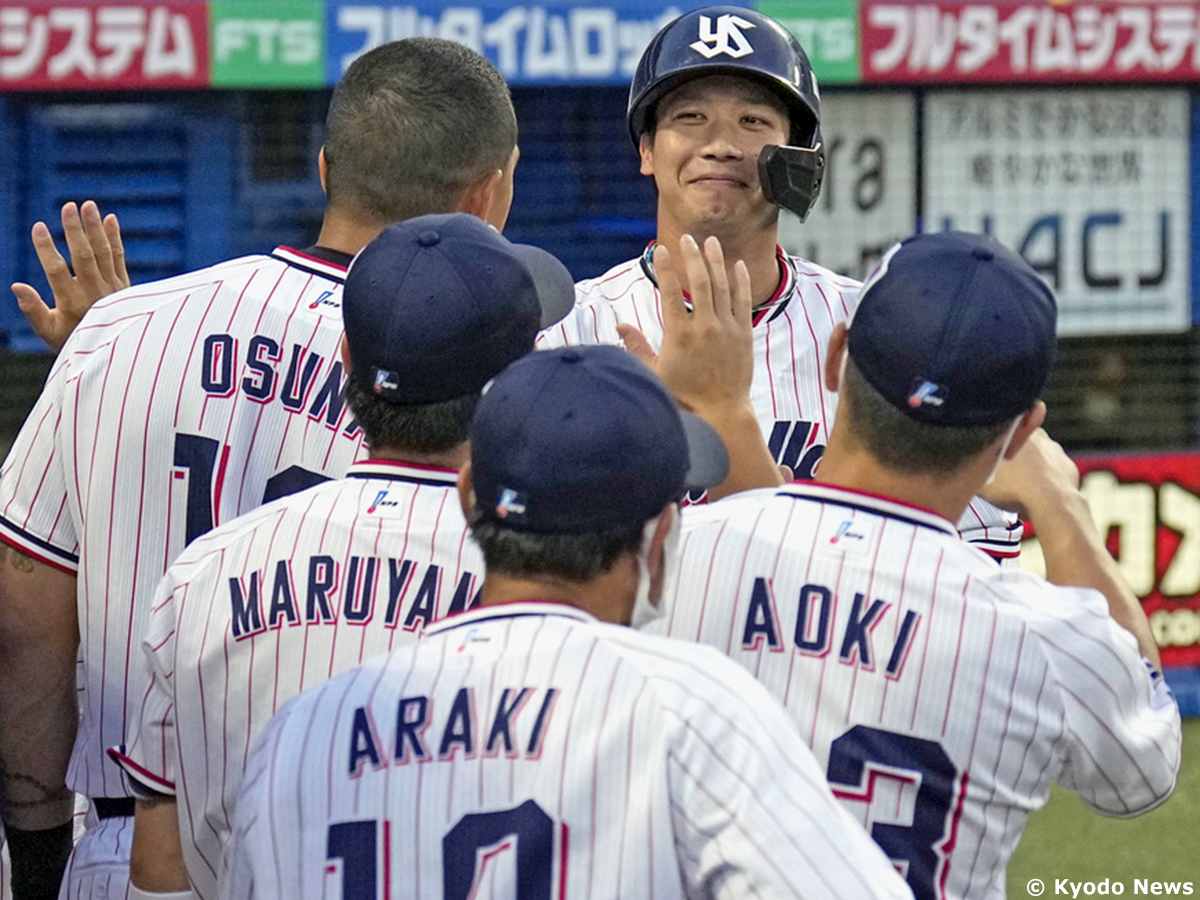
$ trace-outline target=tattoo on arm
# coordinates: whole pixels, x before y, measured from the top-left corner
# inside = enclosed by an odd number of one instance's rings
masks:
[[[177,802],[176,797],[172,795],[160,794],[156,793],[150,794],[149,789],[145,789],[148,794],[135,797],[135,802],[137,807],[151,809],[167,803],[173,803]]]
[[[2,565],[11,554],[11,565],[16,570],[25,573],[30,573],[34,571],[34,562],[32,558],[21,551],[4,544],[0,544],[0,565]]]
[[[53,804],[72,797],[72,791],[64,785],[55,789],[33,777],[19,773],[9,771],[0,759],[0,812],[5,820],[9,817],[9,812],[13,810],[27,810]],[[18,785],[22,787],[21,793],[27,796],[19,800],[12,797],[12,788]]]

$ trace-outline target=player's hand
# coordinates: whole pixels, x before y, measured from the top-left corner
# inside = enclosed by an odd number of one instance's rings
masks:
[[[730,284],[720,243],[714,236],[707,239],[702,250],[689,234],[681,240],[677,257],[660,244],[655,250],[654,263],[658,274],[663,322],[663,343],[656,357],[643,335],[633,326],[618,327],[627,348],[652,367],[682,405],[700,414],[718,414],[748,406],[753,370],[751,307],[751,290],[748,269],[740,260],[734,268],[734,281]],[[680,273],[686,274],[691,296],[691,312],[684,301]]]
[[[70,266],[61,256],[45,223],[38,221],[32,229],[32,242],[54,295],[54,307],[50,309],[36,289],[25,283],[14,283],[11,287],[21,310],[37,334],[54,350],[59,350],[89,308],[101,298],[130,285],[118,220],[113,213],[102,219],[96,203],[88,200],[79,208],[73,201],[64,205],[61,212],[63,228],[70,256]]]
[[[992,482],[981,490],[980,495],[995,505],[1018,512],[1026,519],[1034,519],[1036,528],[1036,515],[1032,508],[1078,492],[1080,481],[1078,469],[1059,444],[1052,439],[1043,428],[1037,428],[1015,456],[1001,463]]]

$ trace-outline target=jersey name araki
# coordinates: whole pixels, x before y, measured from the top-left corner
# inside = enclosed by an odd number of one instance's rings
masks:
[[[443,588],[442,566],[408,559],[350,556],[344,563],[328,555],[314,555],[302,560],[280,559],[266,570],[250,572],[246,577],[229,577],[230,627],[233,638],[239,641],[284,625],[349,623],[364,626],[382,611],[385,627],[394,628],[400,625],[407,631],[418,631],[435,618]],[[478,607],[481,578],[464,570],[454,588],[447,615]]]
[[[432,699],[426,695],[406,696],[398,701],[396,712],[390,719],[396,724],[390,741],[385,742],[369,707],[357,707],[351,717],[347,773],[350,778],[359,778],[367,765],[376,770],[417,761],[453,761],[461,750],[465,759],[503,754],[510,759],[539,757],[559,693],[558,688],[510,687],[501,688],[495,709],[484,710],[482,719],[477,710],[474,688],[460,688],[447,711],[435,711]]]
[[[259,334],[250,339],[243,353],[236,337],[226,333],[209,334],[203,342],[203,365],[200,369],[201,389],[211,397],[226,398],[239,392],[255,403],[266,404],[278,401],[287,412],[295,414],[305,411],[313,421],[323,421],[326,427],[335,430],[342,424],[345,405],[341,392],[344,371],[341,361],[329,359],[300,343],[293,343],[285,349],[273,338]],[[355,436],[359,429],[352,416],[347,415],[344,430],[347,436]]]

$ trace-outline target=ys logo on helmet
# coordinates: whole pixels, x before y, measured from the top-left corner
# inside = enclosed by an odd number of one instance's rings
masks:
[[[718,16],[715,31],[710,16],[701,15],[699,19],[699,39],[688,46],[709,60],[724,53],[735,60],[751,54],[755,51],[746,37],[741,29],[754,29],[756,25],[740,16],[729,14]]]

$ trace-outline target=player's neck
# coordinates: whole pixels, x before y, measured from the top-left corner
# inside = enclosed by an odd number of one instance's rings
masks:
[[[459,471],[469,458],[469,445],[464,443],[447,452],[431,454],[421,454],[397,448],[385,446],[370,449],[368,456],[373,460],[382,460],[447,469],[454,471]]]
[[[978,466],[969,465],[957,471],[925,475],[912,475],[898,472],[883,465],[863,447],[843,433],[835,426],[815,477],[818,483],[866,492],[937,513],[952,523],[957,523],[986,477],[986,471],[980,474]]]
[[[385,225],[365,224],[346,213],[332,206],[326,209],[317,243],[321,247],[354,255],[382,232]]]
[[[618,561],[609,572],[589,582],[581,583],[545,578],[519,578],[488,572],[482,587],[480,605],[495,606],[508,603],[533,601],[559,603],[577,608],[590,613],[602,621],[618,624],[628,624],[637,585],[637,564],[630,557]]]
[[[712,233],[720,240],[730,283],[734,281],[733,268],[738,260],[744,260],[749,270],[754,306],[758,307],[769,301],[777,292],[782,275],[777,256],[777,226],[773,224],[760,228],[750,228],[716,232],[711,230],[706,233],[698,230],[691,234],[700,244]],[[672,220],[660,215],[657,239],[679,260],[679,242],[687,229]],[[681,281],[685,291],[689,289],[685,276]]]

